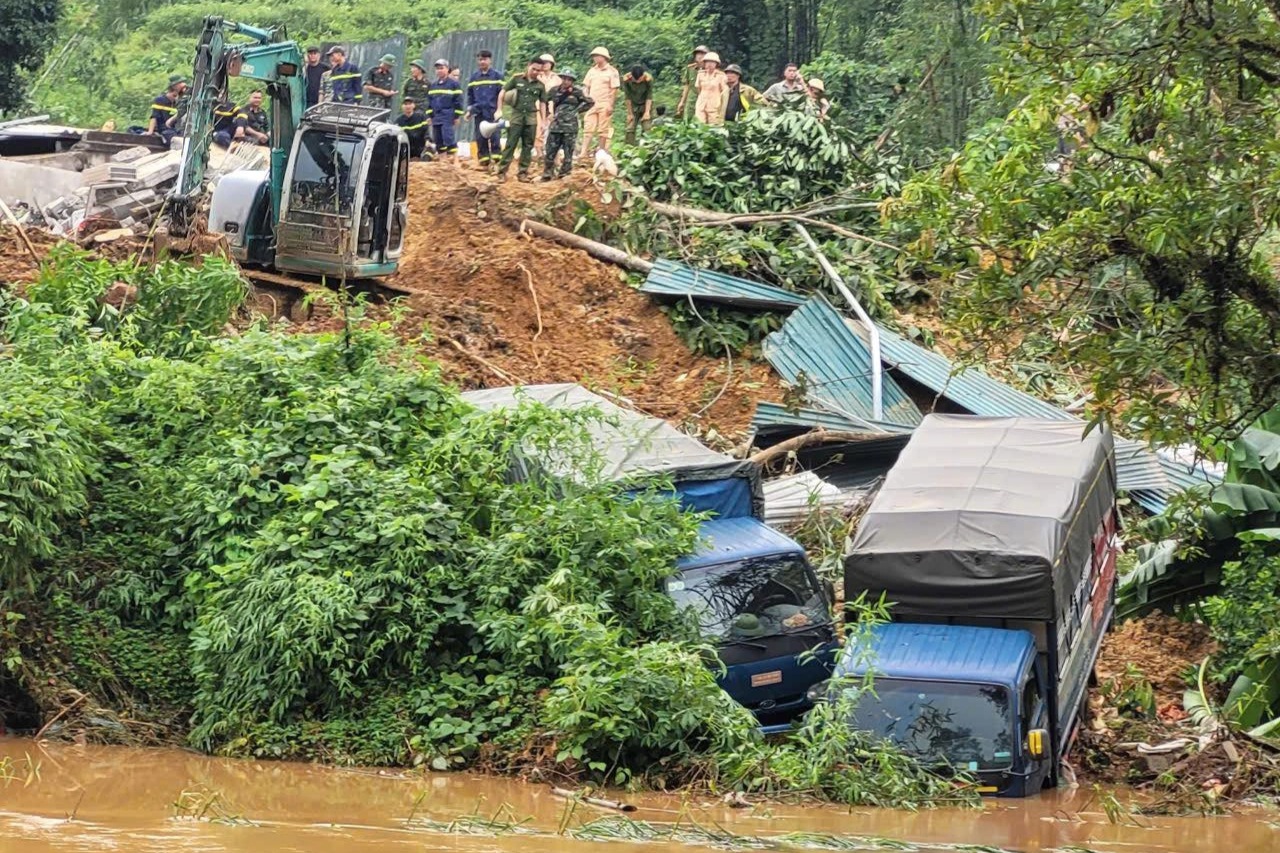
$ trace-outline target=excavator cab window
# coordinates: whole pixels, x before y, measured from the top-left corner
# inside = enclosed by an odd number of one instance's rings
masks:
[[[395,196],[393,208],[391,212],[390,225],[388,240],[388,249],[393,252],[397,252],[402,248],[405,224],[405,208],[408,194],[409,152],[408,145],[400,144],[397,160]]]
[[[369,257],[378,256],[379,261],[387,248],[389,227],[391,218],[393,182],[398,150],[398,138],[389,134],[376,138],[370,164],[365,196],[365,209],[361,224],[361,239],[360,254]],[[367,248],[363,245],[367,237],[369,244]]]
[[[291,207],[296,211],[344,216],[350,216],[359,182],[360,166],[365,143],[363,138],[339,136],[320,130],[304,131],[294,167],[291,188]]]

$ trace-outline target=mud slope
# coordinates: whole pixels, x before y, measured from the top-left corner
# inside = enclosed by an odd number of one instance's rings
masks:
[[[410,186],[411,224],[397,284],[421,293],[408,299],[411,318],[425,321],[432,337],[422,348],[444,365],[449,376],[468,388],[507,384],[507,376],[526,383],[575,382],[623,396],[645,412],[678,422],[695,419],[700,427],[735,433],[748,425],[756,399],[781,399],[778,379],[764,366],[735,360],[730,375],[724,361],[696,356],[683,345],[658,307],[629,286],[620,269],[598,262],[581,252],[517,233],[515,225],[525,209],[554,207],[571,212],[575,199],[589,200],[601,210],[600,194],[581,170],[566,182],[526,185],[511,181],[503,184],[451,163],[414,164]]]

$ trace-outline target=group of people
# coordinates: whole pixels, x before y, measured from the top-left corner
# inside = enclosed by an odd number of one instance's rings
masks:
[[[393,121],[405,130],[414,158],[429,149],[446,156],[457,152],[457,127],[465,118],[474,121],[477,161],[504,178],[515,161],[520,180],[532,180],[530,169],[534,156],[542,158],[544,181],[569,174],[575,158],[612,147],[614,110],[620,99],[625,107],[625,134],[628,145],[665,118],[665,107],[654,107],[654,78],[642,64],[633,65],[625,75],[620,75],[607,48],[598,46],[589,55],[591,66],[580,78],[571,67],[557,69],[555,57],[546,53],[528,61],[525,72],[506,79],[493,65],[492,51],[479,50],[475,69],[464,84],[460,67],[441,58],[430,69],[420,60],[409,62],[409,76],[397,87],[395,55],[387,54],[365,73],[349,61],[343,46],[330,47],[323,63],[319,46],[307,47],[304,70],[307,108],[328,101],[388,108],[399,93],[401,113]],[[752,110],[770,107],[797,107],[825,120],[830,107],[822,80],[802,77],[796,64],[787,64],[782,79],[761,92],[747,84],[738,64],[722,65],[719,55],[700,44],[683,70],[676,113],[680,120],[716,125],[737,121]],[[224,100],[215,110],[214,140],[225,147],[237,139],[266,145],[270,137],[261,91],[254,91],[242,108]],[[154,99],[147,131],[169,138],[178,133],[180,110],[187,83],[181,75],[174,75],[165,93]]]

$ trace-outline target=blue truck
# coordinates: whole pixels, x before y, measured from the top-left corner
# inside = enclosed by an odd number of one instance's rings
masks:
[[[1117,544],[1114,449],[1110,434],[1098,428],[1085,435],[1082,423],[930,414],[911,437],[847,546],[844,564],[845,595],[851,599],[861,593],[890,602],[891,623],[876,626],[842,651],[832,683],[815,687],[810,698],[829,698],[840,690],[854,690],[858,698],[849,725],[891,742],[941,770],[959,770],[977,778],[982,793],[1011,797],[1028,796],[1059,781],[1059,767],[1076,732],[1096,658],[1113,614]]]
[[[523,402],[539,403],[554,409],[594,408],[604,417],[590,426],[593,446],[603,460],[603,479],[628,483],[654,477],[664,478],[687,510],[705,513],[698,550],[679,559],[672,576],[665,581],[666,591],[680,607],[696,613],[704,635],[715,643],[724,669],[718,682],[735,700],[753,712],[765,732],[783,729],[812,706],[810,687],[829,678],[838,646],[830,586],[820,581],[799,544],[763,523],[763,495],[758,465],[713,451],[660,419],[645,416],[571,383],[497,388],[463,393],[463,398],[479,409],[515,408]],[[523,459],[513,460],[513,476],[527,476],[534,465],[556,476],[574,477],[573,465],[546,450],[530,449]]]

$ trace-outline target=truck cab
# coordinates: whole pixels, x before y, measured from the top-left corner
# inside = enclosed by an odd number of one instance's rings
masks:
[[[791,539],[751,517],[717,518],[701,524],[702,543],[697,551],[677,561],[678,574],[666,581],[666,591],[681,608],[695,612],[705,637],[715,643],[725,670],[717,681],[730,696],[753,712],[766,731],[781,730],[812,705],[809,687],[829,677],[837,646],[830,591],[818,578],[801,547]]]
[[[1004,797],[1022,797],[1038,792],[1052,777],[1045,659],[1038,652],[1034,636],[1029,631],[954,625],[894,623],[874,626],[865,642],[848,646],[842,653],[832,681],[811,690],[811,700],[831,700],[833,690],[853,691],[854,703],[849,725],[895,746],[941,772],[966,774],[976,779],[981,793]]]

